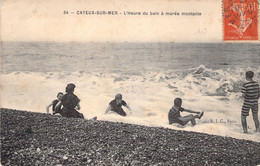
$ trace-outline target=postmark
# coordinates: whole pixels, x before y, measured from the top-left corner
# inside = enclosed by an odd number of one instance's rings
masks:
[[[224,34],[223,39],[224,41],[235,40],[258,40],[258,4],[257,0],[223,0],[223,22]]]

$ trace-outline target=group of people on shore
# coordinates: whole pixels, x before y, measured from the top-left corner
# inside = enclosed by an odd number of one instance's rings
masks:
[[[57,114],[58,113],[64,117],[80,118],[84,119],[84,118],[83,114],[76,111],[81,109],[80,104],[80,99],[74,94],[74,90],[76,86],[73,84],[71,83],[67,85],[66,89],[66,93],[65,95],[61,92],[60,91],[57,95],[57,99],[47,106],[47,113],[49,113],[49,107],[53,106],[52,107],[52,110],[53,114]]]
[[[81,109],[80,104],[80,99],[74,94],[74,90],[76,86],[72,83],[71,83],[67,85],[66,89],[66,93],[65,95],[61,92],[60,91],[57,95],[57,99],[53,100],[47,107],[47,113],[50,113],[49,108],[52,107],[52,111],[53,115],[59,113],[61,116],[71,118],[80,118],[84,119],[84,118],[83,114],[78,111],[79,110]],[[117,94],[115,97],[115,99],[110,102],[105,112],[105,114],[109,112],[110,111],[116,112],[118,114],[122,116],[126,116],[126,112],[122,109],[122,106],[125,106],[130,112],[131,110],[131,109],[123,99],[122,101],[122,96],[121,94]],[[96,119],[96,117],[93,118]]]
[[[241,91],[244,101],[242,108],[241,115],[241,120],[244,133],[248,133],[247,128],[247,123],[246,118],[249,114],[250,109],[252,110],[253,118],[255,125],[257,131],[259,131],[258,108],[258,100],[260,97],[260,91],[259,84],[253,80],[254,72],[250,71],[246,71],[246,78],[247,82],[243,84]],[[80,99],[74,94],[74,90],[76,86],[71,83],[66,86],[66,95],[61,92],[57,93],[57,98],[52,103],[47,106],[47,113],[49,113],[49,109],[52,105],[52,110],[53,114],[59,114],[65,117],[78,118],[84,118],[83,114],[79,112],[80,108]],[[183,126],[190,122],[193,126],[197,124],[195,119],[201,119],[205,112],[199,112],[188,109],[182,107],[182,98],[175,98],[174,103],[168,114],[168,118],[169,124],[177,123]],[[111,111],[116,113],[122,116],[127,116],[126,112],[122,108],[122,106],[126,107],[131,113],[132,110],[122,98],[122,94],[117,94],[114,100],[111,101],[105,112],[105,114]],[[180,116],[180,112],[184,112],[194,113],[186,116]],[[97,116],[92,119],[97,120]]]

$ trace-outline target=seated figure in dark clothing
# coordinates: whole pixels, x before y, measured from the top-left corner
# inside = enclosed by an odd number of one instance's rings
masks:
[[[67,85],[66,90],[67,93],[62,97],[60,102],[56,105],[55,109],[58,109],[59,106],[62,105],[62,109],[60,113],[61,115],[65,117],[80,118],[84,118],[83,114],[78,112],[77,110],[81,110],[79,109],[81,108],[79,103],[80,101],[80,99],[73,93],[76,86],[73,84],[71,83]]]
[[[116,112],[118,114],[122,116],[126,116],[126,114],[124,110],[123,111],[122,106],[125,106],[130,112],[131,110],[131,109],[123,99],[122,101],[122,96],[121,94],[117,94],[115,97],[115,99],[110,102],[108,108],[106,110],[105,114],[109,112],[110,111]]]
[[[169,125],[170,124],[177,123],[183,126],[187,124],[189,122],[191,122],[193,126],[196,125],[196,118],[200,119],[203,116],[204,112],[198,112],[181,107],[182,105],[182,99],[180,98],[176,98],[174,101],[174,105],[170,110],[168,114]],[[180,114],[180,112],[184,112],[183,111],[191,113],[195,113],[198,115],[192,115],[192,114],[185,116],[182,117]]]
[[[47,106],[46,111],[49,115],[49,109],[52,105],[52,111],[53,115],[58,114],[56,113],[60,113],[61,109],[61,104],[55,111],[55,108],[58,102],[61,101],[62,96],[63,98],[63,93],[61,92],[60,91],[57,95],[57,99],[53,100],[52,103]]]

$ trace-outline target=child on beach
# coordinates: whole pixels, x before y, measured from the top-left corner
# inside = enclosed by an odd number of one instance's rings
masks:
[[[84,118],[83,114],[78,112],[77,110],[81,110],[79,109],[81,108],[79,103],[80,101],[80,99],[73,93],[76,86],[73,84],[71,83],[67,85],[66,90],[67,93],[60,99],[62,100],[58,102],[55,108],[56,109],[62,105],[63,106],[61,111],[61,115],[65,117],[81,118],[85,119]]]
[[[242,107],[241,118],[242,125],[244,132],[244,133],[248,133],[247,128],[247,124],[246,117],[249,116],[249,112],[250,108],[252,110],[253,118],[255,124],[256,130],[256,132],[259,131],[259,127],[258,112],[258,100],[260,97],[260,90],[259,85],[257,82],[253,81],[254,74],[255,73],[251,71],[247,71],[246,74],[246,78],[247,82],[243,84],[241,91],[244,99],[244,102]]]
[[[174,105],[170,110],[168,114],[168,116],[169,124],[176,123],[177,123],[183,126],[187,124],[190,120],[193,126],[196,125],[195,117],[196,118],[200,119],[203,116],[204,112],[198,112],[187,109],[181,107],[182,105],[182,99],[180,98],[176,98],[174,101]],[[191,114],[183,117],[180,115],[180,111],[184,111],[192,113],[195,113],[199,115],[193,115]]]
[[[53,100],[52,103],[47,106],[46,111],[48,115],[49,113],[49,109],[52,105],[52,112],[54,116],[56,113],[60,113],[61,109],[61,106],[57,107],[57,110],[55,110],[55,107],[60,100],[61,102],[61,98],[62,98],[64,94],[61,92],[60,91],[57,95],[57,99]]]
[[[107,108],[105,112],[105,114],[109,112],[109,111],[113,111],[122,116],[126,116],[126,114],[122,108],[122,106],[125,106],[130,112],[131,110],[131,109],[123,99],[122,101],[122,94],[118,94],[114,97],[116,98],[110,102],[108,107]]]

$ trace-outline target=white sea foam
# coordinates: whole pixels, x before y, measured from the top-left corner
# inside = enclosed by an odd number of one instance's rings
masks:
[[[1,107],[45,113],[47,105],[55,99],[58,92],[64,92],[67,83],[72,83],[76,84],[75,94],[81,99],[82,112],[87,119],[97,115],[99,120],[113,121],[152,126],[165,127],[180,130],[184,130],[200,132],[224,136],[229,136],[237,138],[259,141],[260,135],[254,133],[254,123],[251,115],[247,118],[250,135],[242,134],[242,130],[240,122],[241,107],[243,102],[240,92],[240,88],[244,80],[244,72],[251,69],[236,69],[216,70],[208,69],[202,65],[198,67],[181,71],[148,72],[138,75],[133,75],[121,73],[108,73],[68,72],[60,73],[50,72],[46,73],[28,72],[14,72],[7,74],[2,74]],[[197,125],[193,127],[189,124],[184,128],[177,125],[168,126],[168,111],[172,107],[174,98],[181,97],[183,100],[183,107],[197,111],[204,111],[205,113],[202,119],[197,121]],[[104,115],[105,110],[109,103],[117,93],[122,93],[125,101],[129,104],[133,111],[131,115],[123,117],[113,114]],[[255,80],[259,80],[260,76],[260,67],[257,69],[252,69],[255,73]],[[186,116],[186,113],[181,114]]]

